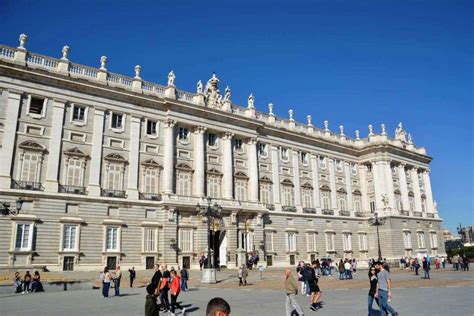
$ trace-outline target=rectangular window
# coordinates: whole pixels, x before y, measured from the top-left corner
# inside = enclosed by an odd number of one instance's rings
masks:
[[[325,234],[326,244],[326,250],[329,251],[334,251],[334,238],[335,234],[331,233],[327,233]]]
[[[64,225],[63,247],[63,250],[67,251],[68,250],[76,250],[76,238],[77,226],[68,225]]]
[[[320,169],[326,169],[327,165],[326,157],[322,157],[320,156],[318,160],[319,161],[319,165]]]
[[[351,174],[354,176],[358,175],[357,174],[357,165],[355,164],[351,164]]]
[[[207,184],[208,196],[210,196],[212,198],[220,198],[221,194],[221,178],[218,176],[208,176]]]
[[[424,232],[420,232],[417,234],[418,240],[418,248],[423,249],[425,248],[425,239]]]
[[[284,185],[282,186],[283,196],[283,206],[294,206],[294,198],[293,187],[288,185]]]
[[[156,243],[157,245],[157,238],[156,240],[157,234],[157,229],[153,228],[145,228],[144,231],[144,251],[147,252],[156,252],[157,250]]]
[[[410,211],[414,212],[415,210],[415,202],[414,197],[410,196],[409,197]]]
[[[412,249],[411,232],[404,232],[403,235],[404,245],[405,249]]]
[[[289,159],[289,149],[287,148],[281,148],[280,151],[280,155],[282,160],[284,161],[288,161]]]
[[[247,181],[243,179],[237,179],[235,182],[235,199],[239,201],[246,201],[247,199]]]
[[[36,97],[31,97],[30,103],[29,106],[29,114],[34,114],[41,115],[43,114],[44,106],[45,99]]]
[[[118,164],[110,164],[109,167],[107,183],[108,185],[108,189],[113,190],[117,190],[121,191],[122,189],[122,176],[123,172],[122,169],[122,165]]]
[[[268,155],[268,148],[267,144],[259,143],[258,148],[259,155],[262,157],[267,157]]]
[[[273,233],[266,233],[265,236],[265,250],[269,252],[273,252],[274,251],[273,244]]]
[[[158,194],[159,173],[159,170],[155,168],[146,168],[144,172],[144,193]]]
[[[342,172],[343,170],[343,162],[341,160],[337,160],[336,163],[336,171],[338,172]]]
[[[152,120],[147,119],[147,125],[146,127],[147,135],[156,136],[157,134],[157,122]]]
[[[260,198],[262,203],[265,204],[272,204],[272,185],[269,183],[261,183],[260,186]]]
[[[111,127],[114,129],[122,129],[123,127],[123,114],[113,113],[112,112],[111,123]]]
[[[106,251],[117,251],[119,250],[118,245],[118,227],[107,227],[106,230]]]
[[[346,251],[351,251],[352,249],[352,235],[350,234],[343,234],[343,250]]]
[[[375,202],[376,201],[372,200],[368,203],[370,204],[370,208],[371,212],[375,212],[376,209]]]
[[[355,212],[361,212],[362,208],[361,207],[361,199],[359,198],[355,198],[354,201],[354,208]]]
[[[430,237],[431,248],[436,249],[434,248],[438,248],[438,244],[437,235],[436,233],[431,233],[430,235],[431,239]]]
[[[300,158],[301,162],[303,165],[307,165],[309,162],[309,157],[307,153],[305,152],[301,152],[300,154]]]
[[[362,251],[367,251],[368,249],[368,244],[367,235],[365,234],[360,234],[358,235],[359,243],[359,250]]]
[[[287,252],[296,252],[296,233],[286,233],[286,237],[287,243],[286,242],[287,248]]]
[[[31,250],[31,243],[33,231],[33,224],[17,224],[16,227],[16,235],[15,250],[22,251],[27,251]]]
[[[315,252],[317,251],[316,246],[316,233],[308,233],[307,236],[307,250],[310,252]]]
[[[329,210],[330,209],[331,209],[330,197],[330,193],[331,192],[323,190],[325,191],[321,191],[321,197],[323,209]]]
[[[24,153],[23,158],[22,168],[20,176],[20,181],[35,182],[37,182],[38,169],[39,165],[40,157],[36,154],[28,153]]]
[[[208,146],[213,147],[217,146],[217,139],[218,139],[216,134],[212,133],[209,133],[208,136]]]
[[[81,106],[75,105],[74,104],[73,109],[72,120],[78,122],[85,122],[85,120],[86,108]]]
[[[68,163],[67,172],[67,176],[66,185],[71,186],[82,187],[82,169],[83,171],[82,161],[78,159],[70,159]]]
[[[191,194],[191,173],[187,172],[178,172],[177,181],[176,193],[177,195],[190,196]]]
[[[303,207],[306,208],[312,208],[313,206],[313,192],[311,189],[307,188],[306,188],[302,190],[302,199]]]
[[[193,230],[191,229],[180,229],[179,240],[179,247],[182,253],[183,252],[193,252]]]
[[[242,140],[240,139],[235,139],[234,142],[234,149],[238,151],[241,151],[242,149]]]
[[[187,141],[189,136],[189,130],[187,128],[181,127],[178,130],[178,139],[183,141]]]

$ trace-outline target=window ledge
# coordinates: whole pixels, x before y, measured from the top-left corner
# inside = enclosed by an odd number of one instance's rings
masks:
[[[78,250],[61,250],[63,251],[58,251],[58,254],[61,255],[78,255],[82,252]]]
[[[72,120],[71,123],[76,126],[82,127],[88,124],[86,123],[88,122],[83,122],[77,121]]]
[[[63,223],[72,223],[81,224],[86,222],[82,219],[83,218],[76,217],[62,217],[61,219],[60,217],[60,222]]]
[[[112,132],[117,133],[124,133],[124,128],[111,128]]]
[[[12,215],[11,220],[16,221],[23,221],[36,222],[40,222],[40,220],[36,215],[26,214],[19,214],[15,216],[13,216]]]
[[[45,115],[41,114],[27,113],[27,115],[34,119],[42,119],[45,117],[43,116]]]
[[[36,253],[36,251],[32,250],[12,250],[8,251],[9,254],[22,255],[31,255]]]
[[[157,135],[151,134],[146,134],[146,137],[152,139],[158,139],[159,136],[156,134]]]
[[[143,227],[157,227],[161,228],[163,226],[162,224],[158,222],[148,221],[143,221],[141,225]]]

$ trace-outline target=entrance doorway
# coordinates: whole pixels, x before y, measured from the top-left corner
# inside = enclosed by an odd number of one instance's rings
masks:
[[[220,266],[220,237],[221,231],[215,231],[211,230],[210,233],[210,240],[211,254],[212,258],[211,263],[212,268],[219,268]]]

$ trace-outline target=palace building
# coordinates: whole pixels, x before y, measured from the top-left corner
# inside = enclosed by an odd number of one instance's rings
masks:
[[[415,146],[401,123],[391,137],[383,124],[378,132],[370,124],[368,136],[362,137],[357,130],[354,138],[347,136],[342,125],[334,133],[326,120],[321,128],[314,126],[309,115],[306,123],[296,122],[290,109],[288,119],[274,116],[272,103],[268,105],[268,114],[256,111],[254,95],[249,95],[247,107],[233,105],[229,86],[221,95],[219,78],[214,74],[204,85],[199,80],[195,94],[179,90],[175,84],[176,76],[171,70],[166,86],[142,80],[140,66],[136,65],[134,78],[109,72],[105,55],[100,60],[100,69],[82,65],[69,61],[69,46],[64,47],[60,59],[26,51],[27,36],[21,34],[18,48],[0,46],[0,198],[4,210],[13,207],[17,198],[25,201],[19,213],[0,216],[0,268],[46,267],[50,270],[95,270],[118,265],[145,269],[162,262],[195,268],[210,243],[213,265],[233,268],[243,263],[250,253],[257,252],[263,266],[287,266],[317,258],[357,258],[361,263],[377,256],[377,233],[370,220],[376,214],[385,221],[379,228],[382,256],[394,261],[403,256],[445,255],[440,218],[432,195],[429,164],[431,159],[424,148]],[[222,217],[212,219],[210,231],[206,218],[196,207],[209,204],[207,198],[222,207]]]

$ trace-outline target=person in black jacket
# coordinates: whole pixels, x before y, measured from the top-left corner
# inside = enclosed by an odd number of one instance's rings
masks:
[[[377,273],[376,269],[373,266],[369,269],[368,278],[369,276],[370,288],[368,295],[368,316],[372,316],[375,315],[373,308],[372,310],[373,301],[375,300],[378,306],[378,299],[374,297],[377,289],[377,285],[378,281],[376,273]]]
[[[155,264],[155,271],[153,276],[150,282],[156,286],[158,286],[160,281],[162,277],[162,274],[160,270],[160,266],[157,264]]]
[[[132,268],[127,271],[129,271],[130,287],[131,288],[133,287],[133,283],[135,278],[136,278],[136,272],[134,267],[132,267]]]
[[[315,261],[312,262],[312,267],[309,267],[309,269],[306,269],[305,279],[308,283],[308,285],[310,293],[310,309],[314,311],[318,310],[317,309],[317,302],[319,299],[321,295],[321,293],[320,289],[318,285],[318,276],[315,271],[317,262]]]

